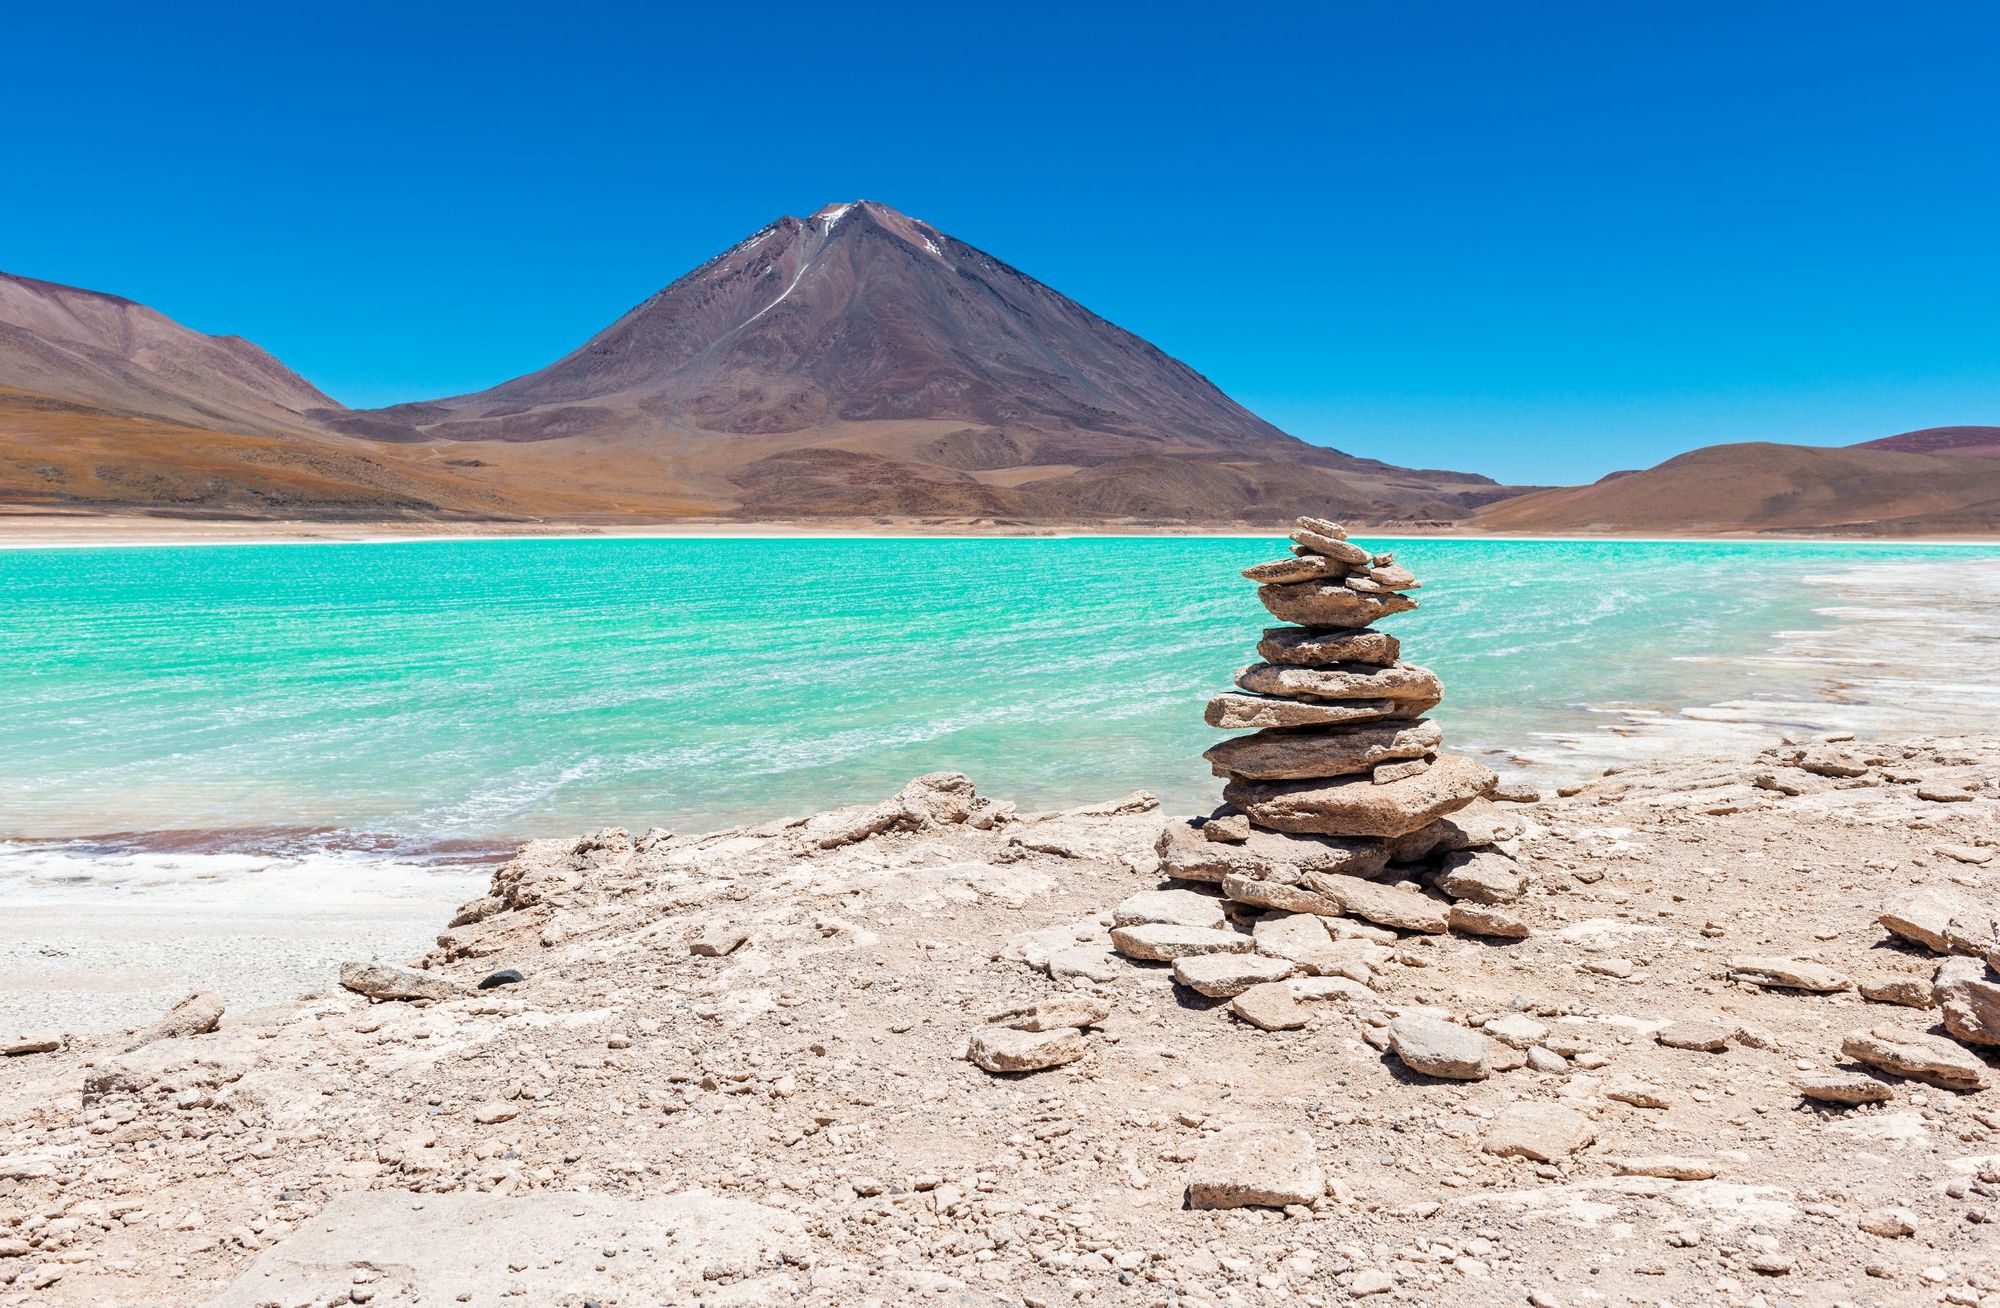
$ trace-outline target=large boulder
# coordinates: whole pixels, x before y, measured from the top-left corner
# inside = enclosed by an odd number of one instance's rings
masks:
[[[1225,800],[1249,815],[1254,823],[1285,832],[1329,835],[1395,837],[1414,832],[1435,820],[1468,805],[1498,782],[1494,773],[1463,755],[1440,754],[1432,767],[1419,775],[1379,785],[1367,777],[1301,782],[1232,781],[1224,790]]]

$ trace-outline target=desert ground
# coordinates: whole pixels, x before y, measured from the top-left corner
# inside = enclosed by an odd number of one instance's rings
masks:
[[[1999,990],[1984,963],[2000,886],[2000,737],[1798,741],[1751,756],[1643,764],[1554,792],[1505,791],[1453,820],[1510,871],[1471,899],[1437,850],[1389,867],[1372,883],[1415,919],[1260,912],[1163,873],[1162,831],[1191,829],[1142,794],[1087,809],[1021,815],[950,775],[920,779],[881,804],[705,834],[609,831],[527,845],[418,957],[355,957],[299,1000],[241,1013],[201,995],[132,1032],[21,1034],[0,1070],[0,1304],[1256,1304],[2000,1304]],[[1227,973],[1135,957],[1131,925],[1167,920],[1233,936],[1254,994]],[[1494,912],[1528,932],[1516,940],[1467,933]]]

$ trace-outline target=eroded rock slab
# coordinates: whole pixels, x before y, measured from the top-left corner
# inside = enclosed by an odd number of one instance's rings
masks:
[[[1315,1202],[1325,1194],[1325,1179],[1316,1157],[1316,1146],[1310,1133],[1300,1128],[1273,1128],[1252,1124],[1228,1125],[1203,1142],[1189,1171],[1188,1206],[1201,1210],[1258,1206],[1278,1207]]]
[[[376,1302],[451,1305],[471,1296],[479,1302],[580,1303],[588,1299],[659,1303],[690,1301],[709,1283],[778,1276],[808,1249],[807,1234],[796,1216],[752,1202],[695,1191],[634,1201],[574,1192],[502,1197],[384,1190],[341,1193],[291,1235],[265,1251],[212,1304],[212,1308],[244,1308],[349,1302],[361,1268],[370,1273],[364,1284]]]

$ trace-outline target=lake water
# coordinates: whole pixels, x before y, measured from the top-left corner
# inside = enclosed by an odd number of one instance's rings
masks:
[[[1202,723],[1203,702],[1246,661],[1267,618],[1238,569],[1283,552],[1278,538],[526,540],[0,551],[0,888],[218,875],[283,858],[373,874],[397,864],[611,824],[700,829],[880,797],[925,770],[963,770],[987,793],[1039,808],[1151,789],[1176,810],[1206,809],[1220,791],[1199,754],[1219,736]],[[1439,717],[1452,745],[1518,774],[1576,774],[1648,752],[1746,746],[1786,728],[1876,731],[2000,727],[2000,549],[1842,544],[1374,540],[1423,578],[1422,609],[1385,623],[1448,687]]]

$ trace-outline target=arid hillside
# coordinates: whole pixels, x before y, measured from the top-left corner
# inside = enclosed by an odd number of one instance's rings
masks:
[[[1726,533],[1775,531],[1883,535],[1983,534],[2000,530],[2000,461],[1963,455],[1919,453],[1868,446],[1824,448],[1748,442],[1697,449],[1644,471],[1616,474],[1587,486],[1538,491],[1488,506],[1473,521],[1477,528],[1495,531]]]

